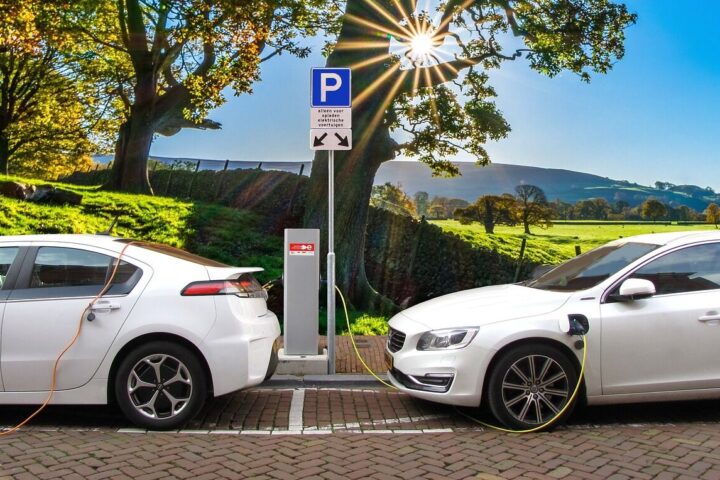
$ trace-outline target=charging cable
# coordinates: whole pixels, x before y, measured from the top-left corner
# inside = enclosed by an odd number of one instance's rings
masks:
[[[576,398],[580,388],[584,374],[587,355],[586,342],[585,335],[580,335],[583,341],[583,357],[577,383],[568,402],[565,405],[553,418],[538,426],[530,429],[519,430],[507,429],[483,422],[463,412],[457,407],[454,408],[460,415],[476,423],[493,430],[509,433],[532,433],[547,428],[556,422],[568,409],[573,403]],[[386,382],[379,377],[368,365],[364,360],[357,347],[351,328],[347,306],[343,295],[339,288],[335,286],[342,302],[346,320],[349,335],[356,355],[366,370],[377,380],[384,385],[392,389],[399,390],[396,386]]]
[[[360,361],[366,370],[377,380],[384,385],[391,389],[400,390],[392,384],[386,382],[379,377],[367,364],[364,360],[357,347],[353,334],[352,334],[348,311],[345,299],[340,290],[336,285],[335,288],[339,295],[342,302],[343,307],[344,311],[349,335],[355,352],[357,357]]]
[[[86,315],[97,301],[103,297],[111,287],[121,262],[121,260],[127,248],[135,242],[128,242],[122,249],[116,261],[115,265],[109,278],[101,290],[89,303],[81,313],[75,334],[71,340],[58,355],[54,363],[51,376],[51,385],[47,396],[44,402],[30,415],[17,425],[7,430],[0,432],[0,436],[8,435],[17,431],[28,423],[40,413],[48,406],[56,391],[58,366],[60,361],[65,354],[77,341],[81,333],[83,325]]]

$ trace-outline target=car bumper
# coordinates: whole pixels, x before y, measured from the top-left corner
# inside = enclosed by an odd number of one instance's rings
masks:
[[[394,386],[411,396],[440,403],[462,406],[479,406],[481,401],[484,375],[490,360],[495,352],[482,346],[477,338],[465,348],[454,350],[428,351],[420,351],[416,349],[417,341],[429,328],[401,314],[394,317],[390,326],[406,335],[402,348],[394,352],[386,348],[387,354],[392,356],[392,366],[387,375]]]
[[[270,375],[274,372],[273,355],[276,354],[276,341],[281,333],[277,317],[269,310],[266,314],[254,320],[252,324],[243,326],[242,332],[228,332],[224,335],[217,333],[212,333],[204,340],[204,350],[213,379],[213,394],[218,396],[260,384]]]

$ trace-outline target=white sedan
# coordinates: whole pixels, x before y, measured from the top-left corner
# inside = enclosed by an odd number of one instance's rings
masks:
[[[486,287],[446,295],[409,308],[391,319],[386,356],[391,367],[389,376],[394,385],[411,395],[436,402],[465,406],[487,405],[498,421],[511,428],[524,429],[540,426],[557,416],[567,404],[578,381],[584,344],[578,336],[566,333],[570,324],[578,334],[586,330],[587,358],[581,393],[588,404],[600,404],[720,398],[720,231],[644,235],[617,240],[568,261],[535,280],[521,284]],[[567,408],[560,421],[570,413]]]
[[[171,247],[134,241],[125,251],[109,291],[81,318],[83,311],[107,281],[127,240],[98,235],[42,235],[32,236],[0,237],[0,404],[40,404],[47,398],[54,363],[62,348],[74,337],[79,321],[84,322],[78,340],[60,361],[53,404],[102,404],[115,401],[129,420],[140,426],[155,429],[177,429],[199,411],[209,394],[217,396],[261,383],[272,373],[276,362],[275,341],[280,333],[278,319],[266,307],[266,292],[251,274],[262,269],[230,267]]]

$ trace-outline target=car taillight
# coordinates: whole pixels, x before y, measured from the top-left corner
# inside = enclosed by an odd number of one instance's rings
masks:
[[[222,280],[200,281],[189,283],[181,292],[182,296],[233,295],[244,298],[260,298],[267,299],[267,293],[259,282],[251,274],[244,274],[236,279]]]

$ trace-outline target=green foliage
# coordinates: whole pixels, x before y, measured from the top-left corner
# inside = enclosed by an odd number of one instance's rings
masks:
[[[86,83],[74,77],[65,50],[67,38],[60,34],[55,25],[56,7],[53,2],[29,1],[11,5],[0,3],[0,16],[3,20],[3,26],[0,30],[0,130],[0,172],[54,179],[91,165],[90,154],[99,150],[103,134],[93,116],[95,98],[91,95]]]
[[[651,219],[654,222],[661,218],[666,216],[668,212],[666,206],[658,200],[653,199],[649,199],[642,204],[641,208],[642,216],[645,218]]]
[[[384,209],[399,215],[403,215],[412,217],[416,216],[415,206],[412,201],[402,189],[402,184],[395,185],[389,182],[384,183],[386,184],[373,186],[370,201],[371,206]]]
[[[716,203],[711,203],[706,210],[706,222],[713,225],[717,228],[718,223],[720,223],[720,208]]]
[[[384,317],[376,317],[363,314],[351,323],[351,333],[354,335],[388,335],[388,319]]]
[[[454,235],[448,235],[436,226],[424,221],[420,222],[379,209],[371,209],[366,238],[365,262],[368,279],[373,287],[401,306],[412,305],[424,300],[455,291],[487,285],[507,283],[512,280],[516,265],[512,258],[493,252],[486,248],[479,248]]]
[[[261,219],[253,213],[201,202],[191,202],[168,198],[99,191],[95,188],[55,183],[60,187],[82,194],[83,198],[81,205],[54,206],[37,204],[0,196],[0,235],[42,234],[55,233],[96,233],[106,230],[116,215],[121,214],[113,231],[114,235],[158,242],[181,248],[232,265],[260,266],[267,270],[257,275],[262,283],[280,276],[282,271],[282,238],[261,232]],[[20,178],[0,176],[0,180],[10,180],[31,184],[35,182]]]

